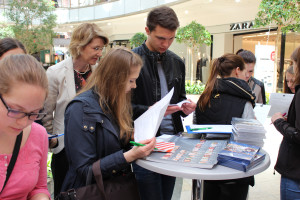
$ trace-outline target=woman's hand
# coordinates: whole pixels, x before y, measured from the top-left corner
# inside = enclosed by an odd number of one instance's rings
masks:
[[[282,114],[279,112],[276,113],[272,116],[271,121],[273,124],[277,119],[281,118],[284,119],[283,114]]]
[[[53,138],[49,140],[49,147],[50,149],[56,147],[58,143],[58,139],[57,138]]]
[[[145,146],[135,146],[130,150],[124,153],[124,156],[127,162],[129,163],[134,161],[134,160],[148,156],[153,150],[156,144],[156,139],[154,136],[154,138],[142,141],[141,141],[138,143],[145,144]]]

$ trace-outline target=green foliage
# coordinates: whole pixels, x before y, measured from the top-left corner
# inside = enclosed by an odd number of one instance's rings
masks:
[[[299,31],[300,31],[300,1],[298,0],[262,0],[259,7],[259,11],[255,19],[255,27],[268,26],[274,24],[275,24],[279,27],[282,27],[282,32],[286,32],[290,30]]]
[[[49,152],[48,151],[47,164],[47,176],[50,178],[52,178],[51,163],[53,153]]]
[[[8,37],[12,37],[12,38],[14,37],[14,33],[11,27],[11,26],[6,25],[8,24],[0,23],[0,39]]]
[[[52,39],[55,35],[53,29],[56,25],[56,16],[53,12],[55,8],[53,2],[48,0],[41,0],[37,1],[27,0],[11,0],[10,6],[6,14],[9,20],[14,23],[11,27],[13,31],[16,38],[22,42],[25,46],[29,54],[32,54],[38,52],[43,49],[47,49],[52,46],[53,41]]]
[[[202,92],[203,92],[205,88],[205,84],[204,84],[199,81],[198,81],[195,83],[191,83],[190,81],[186,81],[185,85],[186,93],[187,94],[202,94]]]
[[[147,38],[147,36],[143,33],[139,32],[135,34],[130,40],[130,44],[132,48],[135,47],[137,47],[143,44],[143,43]]]
[[[206,30],[204,26],[200,24],[195,21],[192,21],[191,23],[186,26],[183,27],[178,29],[177,32],[176,37],[176,41],[179,43],[184,43],[190,47],[196,48],[200,45],[202,44],[211,45],[212,41],[211,40],[211,34]]]

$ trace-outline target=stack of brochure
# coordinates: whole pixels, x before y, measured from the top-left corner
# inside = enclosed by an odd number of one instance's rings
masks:
[[[258,120],[252,119],[237,118],[233,117],[231,122],[232,124],[233,140],[240,143],[246,143],[244,144],[254,145],[259,147],[263,147],[264,143],[263,139],[266,139],[265,135],[266,131],[263,126]]]
[[[221,165],[239,170],[245,172],[260,164],[265,158],[265,153],[259,152],[260,148],[256,146],[239,143],[231,141],[227,145],[218,155],[218,164]]]

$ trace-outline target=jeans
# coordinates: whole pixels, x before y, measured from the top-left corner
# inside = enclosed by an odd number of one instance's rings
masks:
[[[281,200],[300,200],[300,181],[293,180],[285,177],[283,176],[281,176],[280,192],[281,196]]]
[[[133,170],[136,176],[136,179],[138,183],[139,191],[141,199],[142,200],[171,200],[175,183],[176,178],[174,177],[169,176],[156,173],[143,168],[133,163]]]

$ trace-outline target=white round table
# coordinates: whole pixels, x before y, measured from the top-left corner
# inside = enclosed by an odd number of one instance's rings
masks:
[[[162,174],[176,177],[180,177],[189,179],[193,179],[193,190],[192,199],[199,199],[199,195],[196,194],[196,184],[198,179],[203,180],[216,180],[235,179],[247,177],[260,173],[267,169],[270,165],[270,159],[269,155],[266,151],[262,150],[260,151],[266,153],[264,161],[257,166],[253,168],[246,172],[241,171],[223,166],[219,165],[214,166],[212,169],[208,169],[188,167],[183,166],[174,164],[168,164],[150,161],[142,159],[137,160],[135,163],[142,167],[149,170]]]

